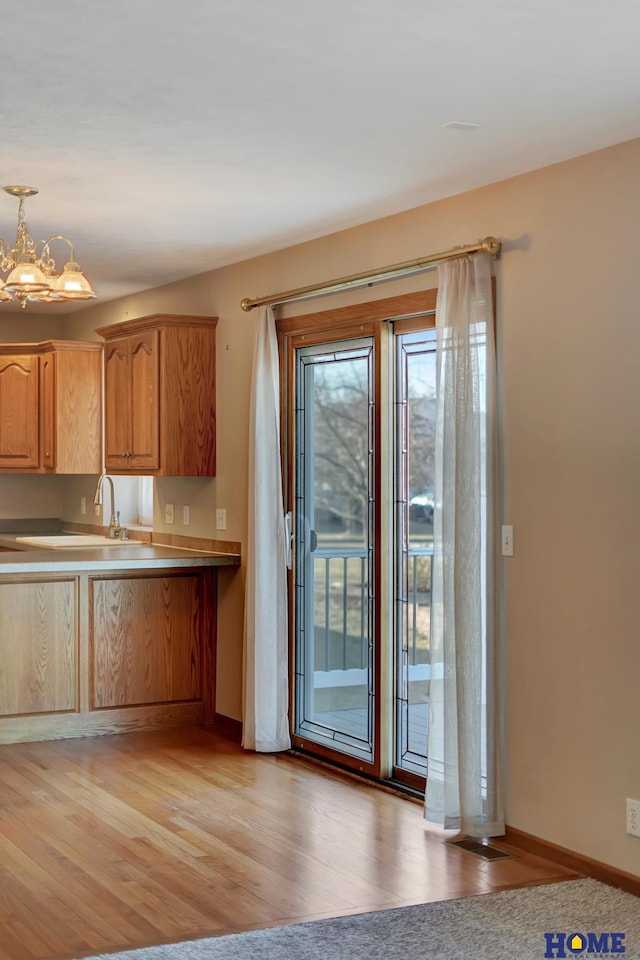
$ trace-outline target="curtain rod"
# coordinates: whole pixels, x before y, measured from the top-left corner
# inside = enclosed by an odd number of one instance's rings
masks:
[[[241,302],[242,309],[247,312],[260,305],[282,303],[295,300],[299,300],[341,291],[356,286],[380,282],[418,270],[432,267],[443,261],[479,252],[485,252],[495,258],[499,257],[501,250],[501,242],[490,236],[475,244],[381,268],[372,272],[355,274],[319,284],[310,285],[272,295],[254,299],[244,298]]]

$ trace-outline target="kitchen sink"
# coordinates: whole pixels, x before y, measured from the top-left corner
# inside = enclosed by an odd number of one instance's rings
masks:
[[[123,546],[142,543],[144,541],[111,539],[100,535],[78,534],[63,534],[59,535],[17,537],[16,542],[53,550],[60,549]]]

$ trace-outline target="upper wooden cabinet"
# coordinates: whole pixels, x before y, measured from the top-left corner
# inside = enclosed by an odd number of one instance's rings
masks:
[[[159,467],[159,387],[158,330],[149,331],[108,341],[105,346],[105,460],[106,468],[113,471],[142,472],[157,471]]]
[[[96,332],[105,338],[104,357],[105,391],[105,465],[108,472],[166,476],[215,476],[215,329],[218,318],[158,314],[100,328]]]
[[[0,344],[0,472],[83,474],[101,473],[101,358],[102,346],[99,342],[47,341],[34,344]]]

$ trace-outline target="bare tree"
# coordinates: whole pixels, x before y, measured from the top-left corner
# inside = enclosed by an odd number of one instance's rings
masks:
[[[315,412],[313,440],[315,473],[314,495],[316,512],[324,511],[325,515],[343,523],[343,529],[355,536],[361,536],[366,528],[368,501],[368,481],[372,442],[372,423],[367,363],[365,359],[316,366],[314,373],[314,406]],[[409,457],[406,495],[411,496],[431,493],[433,489],[433,465],[435,399],[433,392],[422,388],[407,399],[408,427],[407,443]]]
[[[336,518],[340,518],[350,533],[361,535],[365,527],[368,493],[368,464],[370,448],[369,425],[368,375],[367,363],[365,359],[317,367],[315,373],[315,427],[314,431],[315,487],[314,491],[316,507],[323,509]]]

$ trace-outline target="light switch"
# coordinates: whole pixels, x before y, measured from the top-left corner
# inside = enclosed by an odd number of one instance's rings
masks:
[[[511,525],[502,525],[501,542],[501,552],[503,557],[510,557],[514,556],[514,527]]]
[[[168,524],[174,524],[174,505],[171,503],[167,503],[165,506],[165,522]]]

